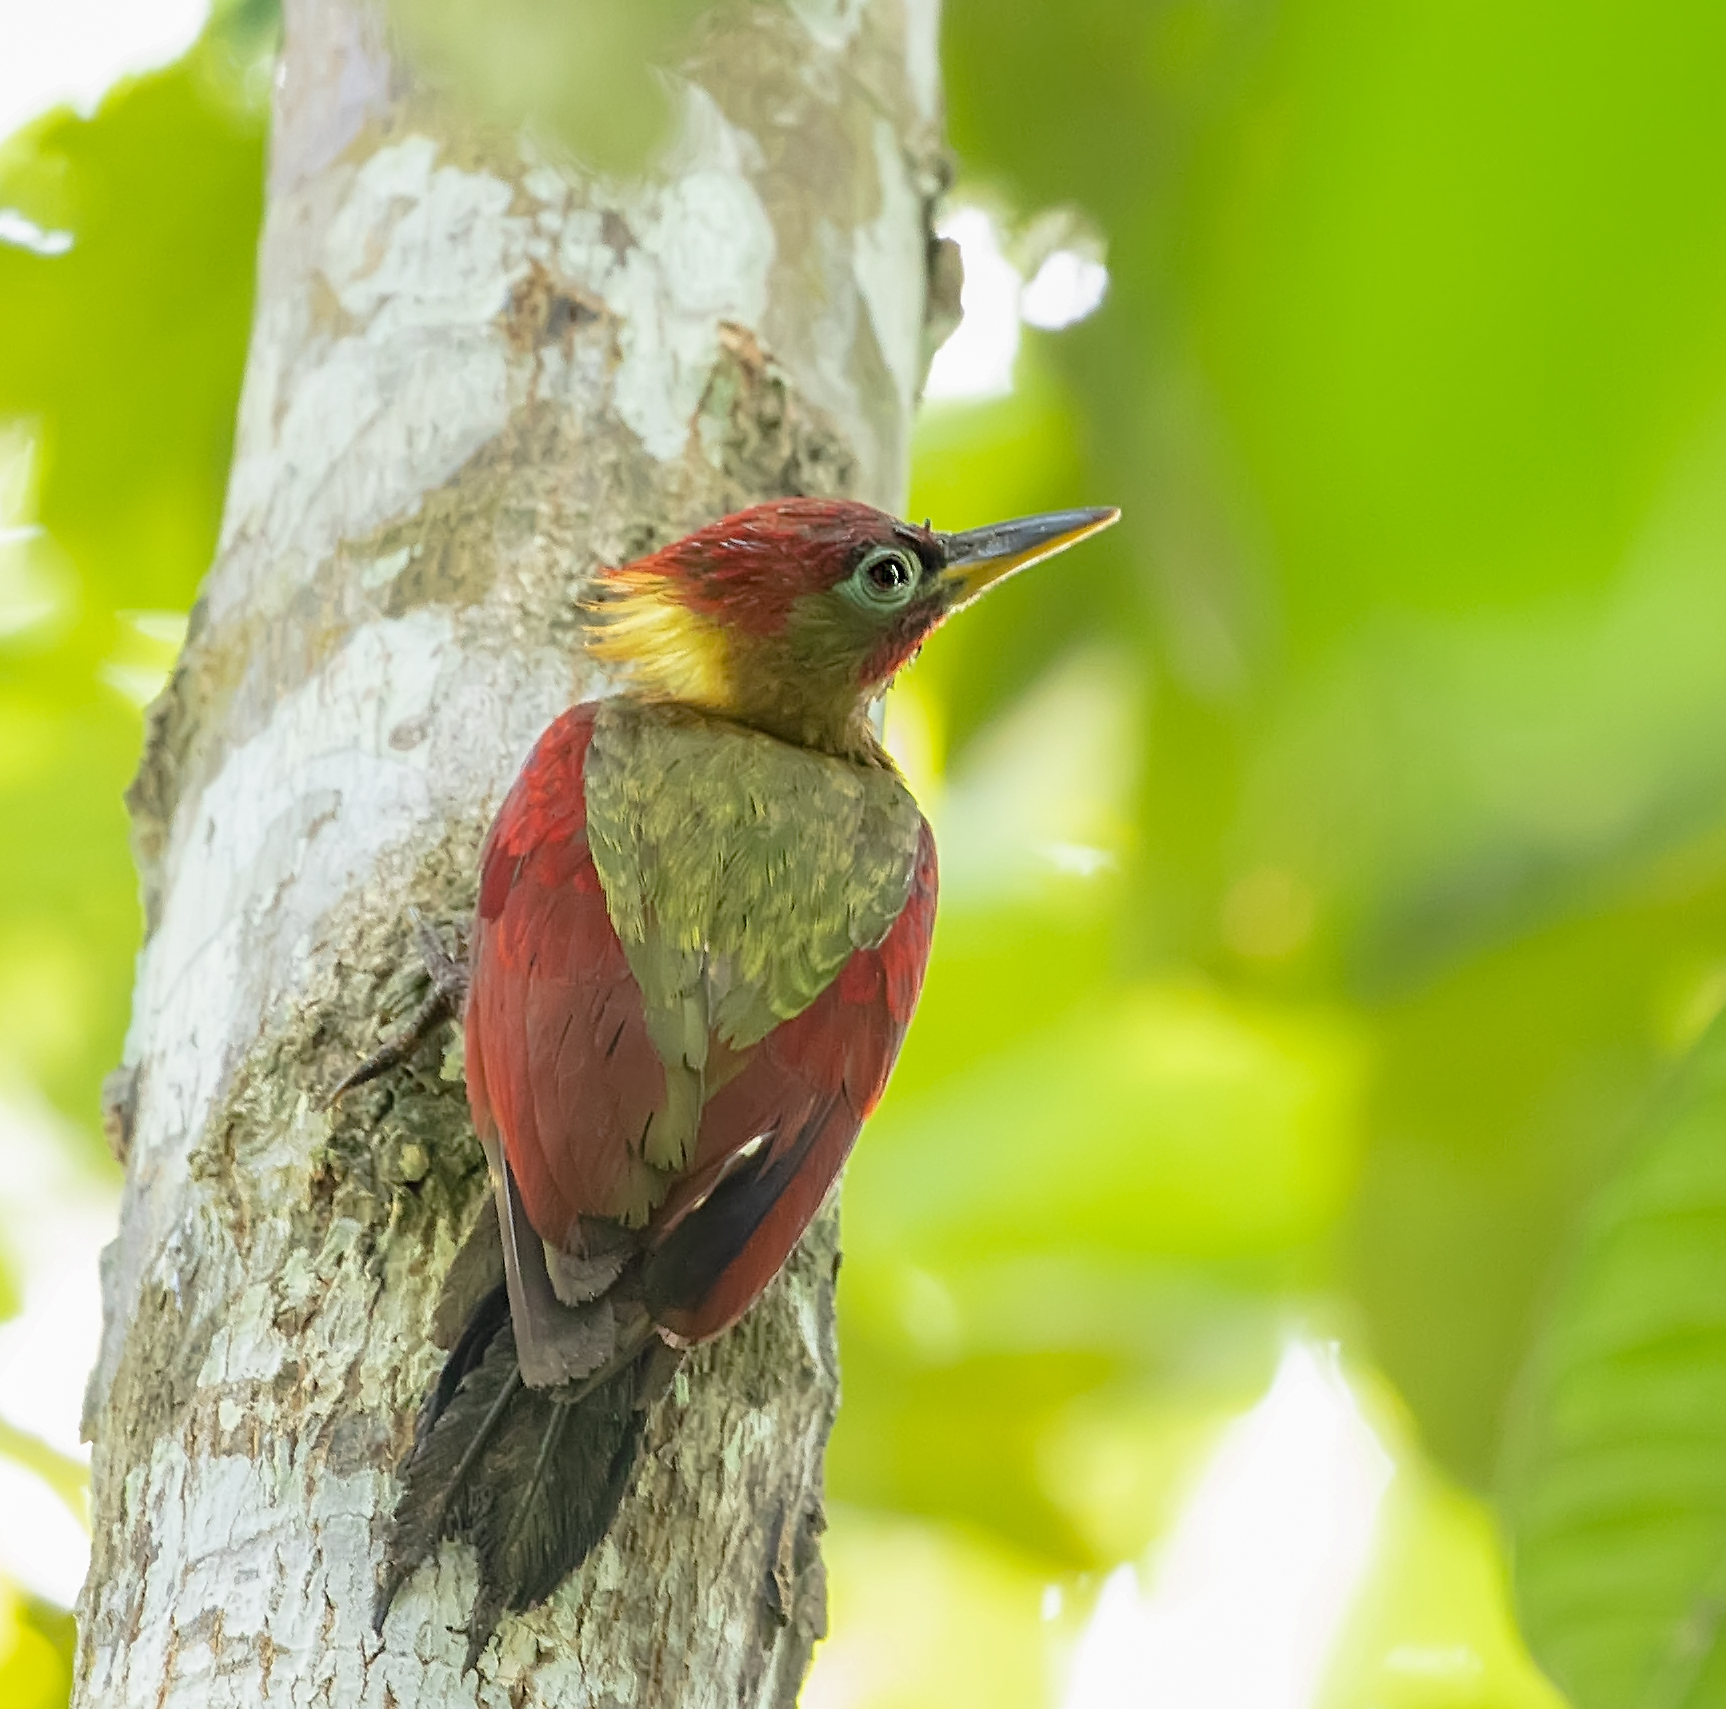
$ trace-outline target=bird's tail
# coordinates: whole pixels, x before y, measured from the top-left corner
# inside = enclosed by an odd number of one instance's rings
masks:
[[[614,1355],[582,1382],[537,1389],[522,1382],[506,1291],[500,1283],[479,1299],[422,1409],[401,1474],[402,1488],[387,1540],[385,1572],[373,1615],[379,1629],[402,1585],[445,1537],[466,1539],[478,1552],[479,1586],[469,1630],[467,1666],[472,1667],[505,1612],[531,1606],[547,1597],[604,1536],[630,1483],[640,1446],[644,1399],[659,1340],[650,1329],[619,1338]]]

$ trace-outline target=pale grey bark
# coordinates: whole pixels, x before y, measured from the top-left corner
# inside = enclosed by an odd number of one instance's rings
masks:
[[[803,0],[716,11],[675,83],[678,136],[643,181],[602,183],[535,143],[486,131],[411,81],[363,0],[289,0],[257,314],[222,542],[181,668],[156,711],[133,802],[150,926],[114,1126],[130,1147],[123,1227],[107,1268],[109,1331],[90,1395],[96,1551],[84,1596],[76,1702],[93,1707],[256,1704],[789,1705],[823,1624],[820,1461],[836,1398],[830,1217],[742,1327],[694,1360],[652,1418],[641,1479],[607,1542],[548,1605],[505,1625],[475,1674],[460,1674],[472,1560],[453,1544],[409,1583],[379,1640],[368,1620],[394,1469],[438,1356],[427,1335],[439,1280],[486,1191],[460,1083],[435,1056],[327,1110],[324,1093],[375,1039],[380,1010],[409,1000],[407,904],[444,923],[465,915],[482,828],[533,737],[560,708],[598,687],[579,658],[581,578],[756,498],[792,491],[853,493],[890,506],[901,498],[909,413],[924,361],[928,206],[939,163],[934,0]]]

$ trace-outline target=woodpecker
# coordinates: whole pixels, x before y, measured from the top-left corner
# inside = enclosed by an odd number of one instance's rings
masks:
[[[379,1626],[400,1586],[443,1537],[465,1537],[477,1550],[480,1584],[468,1637],[471,1666],[505,1612],[541,1602],[604,1536],[632,1479],[647,1405],[680,1353],[723,1333],[759,1298],[815,1215],[884,1089],[918,1001],[936,912],[937,866],[933,834],[876,733],[871,708],[936,627],[1007,577],[1111,525],[1116,509],[1073,509],[947,534],[854,502],[787,498],[733,514],[637,562],[599,574],[587,602],[586,649],[619,683],[615,695],[571,707],[541,737],[503,803],[484,846],[462,986],[467,1090],[497,1204],[456,1266],[472,1309],[424,1406],[404,1465],[376,1613]],[[344,1089],[402,1058],[397,1044],[348,1077]]]

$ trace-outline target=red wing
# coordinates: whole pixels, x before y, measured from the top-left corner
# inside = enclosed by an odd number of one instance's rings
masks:
[[[775,1275],[819,1208],[867,1117],[882,1095],[920,993],[933,925],[938,877],[933,837],[923,826],[912,887],[904,907],[880,946],[855,952],[832,984],[806,1009],[771,1032],[707,1103],[691,1172],[673,1188],[652,1224],[646,1289],[656,1319],[686,1343],[709,1339],[737,1320]],[[752,1155],[744,1151],[757,1137],[765,1140]]]
[[[588,847],[583,767],[596,707],[585,703],[565,714],[546,732],[503,805],[481,858],[481,887],[471,954],[471,983],[465,1019],[467,1079],[475,1119],[482,1141],[500,1137],[533,1226],[545,1238],[564,1245],[583,1214],[638,1219],[648,1206],[637,1143],[665,1093],[664,1071],[647,1035],[640,995],[613,927]]]

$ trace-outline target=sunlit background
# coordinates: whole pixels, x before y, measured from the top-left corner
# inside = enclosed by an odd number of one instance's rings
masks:
[[[963,324],[934,359],[910,506],[950,527],[1077,503],[1121,502],[1122,526],[943,633],[894,695],[888,731],[943,846],[943,913],[920,1023],[848,1178],[841,1301],[846,1399],[829,1461],[832,1624],[804,1696],[811,1709],[1692,1709],[1726,1701],[1726,1040],[1713,1025],[1726,982],[1726,8],[1511,0],[1411,7],[1378,0],[946,0],[945,59],[958,178],[942,225],[966,256]],[[98,1334],[97,1255],[117,1216],[97,1089],[120,1050],[139,923],[120,795],[214,539],[247,330],[274,15],[267,1],[0,0],[0,496],[0,1705],[29,1709],[65,1701],[72,1603],[88,1557],[78,1407]]]

